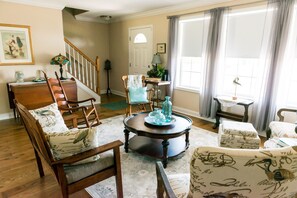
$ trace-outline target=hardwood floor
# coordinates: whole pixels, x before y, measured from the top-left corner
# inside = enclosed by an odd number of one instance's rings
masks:
[[[0,188],[0,197],[44,197],[42,198],[51,197],[62,197],[61,194],[60,189],[54,177],[45,166],[45,177],[39,178],[37,167],[35,160],[33,149],[25,130],[19,121],[14,119],[0,121]],[[112,111],[98,105],[98,111],[100,115],[100,119],[102,119],[118,115],[121,115],[125,113],[125,109]],[[217,132],[217,130],[212,129],[213,124],[209,122],[197,118],[193,118],[193,125],[203,128],[207,130]],[[107,95],[102,95],[102,104],[124,100],[124,98],[119,96],[113,95],[105,96]],[[85,197],[91,197],[83,190],[71,195],[72,198]]]

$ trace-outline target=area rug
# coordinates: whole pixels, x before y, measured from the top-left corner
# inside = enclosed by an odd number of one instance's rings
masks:
[[[124,109],[128,106],[127,105],[125,100],[121,100],[121,101],[109,103],[103,104],[101,104],[101,108],[102,107],[112,110],[119,110]]]
[[[129,153],[125,153],[122,145],[121,150],[122,176],[123,178],[123,189],[125,198],[149,198],[156,197],[156,180],[155,165],[156,159],[141,155],[130,150]],[[214,146],[218,145],[217,134],[194,126],[191,127],[190,134],[190,146],[188,150],[177,157],[169,159],[167,167],[165,171],[169,174],[182,173],[189,173],[190,164],[189,163],[194,149],[200,146]],[[102,121],[105,126],[102,132],[103,141],[111,141],[115,139],[118,139],[124,142],[124,126],[123,122],[124,116],[118,116],[102,120]],[[116,197],[116,189],[114,176],[106,180],[89,187],[85,189],[93,198],[110,198]],[[132,133],[130,133],[130,137],[133,137]]]

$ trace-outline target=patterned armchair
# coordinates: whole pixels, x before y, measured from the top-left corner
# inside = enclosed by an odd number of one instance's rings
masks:
[[[285,118],[283,114],[284,114],[287,112],[297,113],[297,109],[292,109],[282,108],[278,110],[277,115],[279,119],[279,121],[273,121],[269,124],[269,128],[266,133],[267,139],[275,137],[286,137],[297,138],[297,127],[296,123],[294,124],[295,123],[284,122]]]
[[[157,174],[157,197],[170,197],[221,198],[228,198],[234,197],[238,198],[255,197],[265,197],[269,198],[284,197],[294,197],[297,192],[297,147],[286,147],[275,149],[234,149],[218,147],[200,147],[195,150],[190,163],[190,174],[166,175],[161,163],[157,162],[156,166]]]

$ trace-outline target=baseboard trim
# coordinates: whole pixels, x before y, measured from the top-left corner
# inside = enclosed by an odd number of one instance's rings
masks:
[[[2,113],[4,114],[0,114],[0,120],[4,120],[14,118],[14,114],[12,113]]]
[[[205,118],[200,116],[199,112],[194,111],[184,108],[176,106],[173,106],[173,111],[177,111],[176,112],[188,115],[194,117],[204,120],[214,123],[215,123],[215,119]]]

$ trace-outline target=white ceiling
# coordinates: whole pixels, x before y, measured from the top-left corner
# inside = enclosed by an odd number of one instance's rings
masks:
[[[224,2],[230,1],[232,0],[0,0],[3,1],[24,4],[44,7],[60,9],[67,7],[84,10],[87,10],[87,12],[77,15],[76,18],[80,20],[96,21],[100,22],[100,15],[108,15],[112,16],[112,20],[119,20],[135,16],[136,15],[150,15],[187,9],[195,7],[202,6]]]

